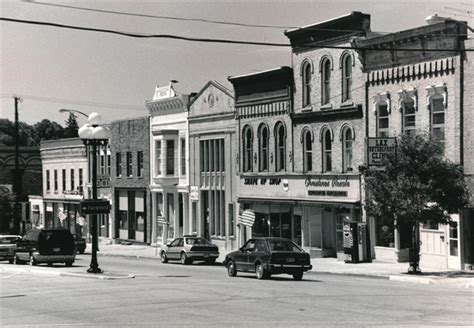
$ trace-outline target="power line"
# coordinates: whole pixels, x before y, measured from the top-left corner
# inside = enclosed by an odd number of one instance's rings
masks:
[[[95,107],[119,109],[142,110],[146,107],[141,107],[137,106],[118,104],[106,103],[87,101],[76,100],[47,97],[36,96],[32,95],[23,95],[22,93],[21,97],[25,99],[40,101],[54,103],[64,103],[68,104],[81,105]],[[12,97],[12,95],[2,94],[0,98],[8,98]]]
[[[171,39],[184,41],[210,43],[244,45],[280,47],[290,47],[290,44],[236,40],[224,39],[196,38],[179,36],[168,34],[143,34],[127,32],[123,32],[112,30],[94,28],[68,25],[46,22],[14,19],[12,18],[0,17],[0,20],[18,23],[56,27],[61,28],[79,30],[113,34],[130,37],[139,38],[148,38]],[[417,51],[428,52],[435,52],[466,51],[474,51],[474,49],[444,49],[440,48],[426,49],[398,48],[366,47],[342,46],[332,46],[325,44],[321,44],[319,45],[297,45],[298,47],[307,48],[345,49],[361,50],[388,51],[409,51],[413,52]]]
[[[244,27],[255,28],[280,29],[292,29],[299,28],[299,26],[270,25],[260,24],[251,24],[247,23],[231,22],[207,19],[199,18],[187,18],[172,16],[155,15],[127,12],[108,10],[97,9],[88,7],[80,7],[68,5],[56,4],[48,3],[37,1],[31,0],[33,1],[22,1],[30,4],[34,4],[64,8],[76,10],[89,11],[110,14],[132,16],[145,18],[160,19],[182,21],[196,22],[212,24],[225,25]],[[361,30],[334,29],[310,28],[308,29],[323,31],[346,32],[361,32]],[[389,33],[387,32],[378,32],[381,33]]]

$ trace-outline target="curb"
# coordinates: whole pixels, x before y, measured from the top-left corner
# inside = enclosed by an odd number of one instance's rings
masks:
[[[326,274],[335,275],[348,276],[364,278],[381,279],[389,279],[389,277],[388,276],[371,274],[357,273],[341,272],[321,271],[312,271],[312,270],[305,273],[306,274]]]
[[[29,273],[38,275],[53,276],[77,277],[106,280],[111,280],[130,279],[135,278],[135,275],[129,274],[118,275],[96,274],[81,273],[69,272],[55,271],[48,269],[38,269],[27,266],[23,267],[2,267],[1,270],[2,272],[21,273]]]
[[[387,278],[390,280],[394,281],[409,282],[423,284],[436,284],[436,283],[435,279],[430,278],[416,277],[411,277],[395,275],[391,275]]]

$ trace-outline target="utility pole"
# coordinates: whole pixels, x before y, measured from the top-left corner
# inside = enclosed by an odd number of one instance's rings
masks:
[[[20,202],[22,194],[22,172],[20,172],[19,159],[19,144],[20,140],[19,135],[19,120],[18,105],[22,100],[20,97],[14,96],[15,106],[15,132],[14,136],[15,144],[15,158],[14,181],[14,186],[15,198],[14,211],[13,232],[17,234],[20,232],[21,210],[21,206]]]

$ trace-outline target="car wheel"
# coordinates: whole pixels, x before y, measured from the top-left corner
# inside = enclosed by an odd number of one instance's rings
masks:
[[[167,263],[168,261],[168,259],[165,252],[163,250],[160,255],[162,256],[160,256],[161,258],[161,262],[163,263]]]
[[[259,263],[256,266],[256,275],[257,279],[266,279],[270,276],[266,270],[264,269],[263,264]]]
[[[14,263],[14,259],[7,260],[9,261],[9,264],[13,264]]]
[[[35,260],[33,255],[30,255],[29,261],[29,265],[32,266],[36,266],[37,264],[36,260]]]
[[[73,265],[73,261],[66,261],[65,264],[66,267],[71,267]]]
[[[237,270],[234,261],[230,260],[227,265],[227,271],[229,276],[231,277],[235,277],[237,274]]]
[[[189,261],[185,252],[182,252],[181,255],[180,260],[181,258],[181,263],[182,265],[186,265],[189,264]]]
[[[22,262],[17,256],[16,254],[14,258],[14,263],[15,265],[19,265],[23,263]]]
[[[292,276],[293,274],[293,279],[297,281],[303,280],[302,279],[303,275],[303,272],[301,271],[299,272],[293,273]]]

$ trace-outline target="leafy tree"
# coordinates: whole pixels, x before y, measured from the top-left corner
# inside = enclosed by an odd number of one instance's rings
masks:
[[[79,129],[76,115],[72,112],[69,112],[69,116],[65,123],[66,127],[64,131],[64,137],[67,138],[74,138],[78,136],[78,129]]]
[[[384,161],[385,170],[368,170],[367,175],[367,183],[370,194],[370,200],[367,208],[368,214],[383,220],[387,220],[397,226],[404,224],[411,226],[412,236],[412,241],[409,254],[410,262],[409,273],[420,273],[419,264],[419,224],[428,222],[449,224],[451,220],[450,214],[456,213],[465,206],[467,199],[467,189],[464,178],[462,166],[450,162],[442,156],[442,148],[427,135],[419,135],[415,136],[404,136],[398,139],[397,152],[386,157]]]
[[[4,187],[0,187],[0,232],[9,233],[10,227],[10,222],[13,217],[13,212],[12,203],[14,200],[14,196],[8,189]]]
[[[59,124],[57,122],[51,121],[47,119],[43,119],[42,121],[38,122],[33,125],[35,132],[40,141],[43,140],[50,140],[59,139],[64,137],[64,128]]]

